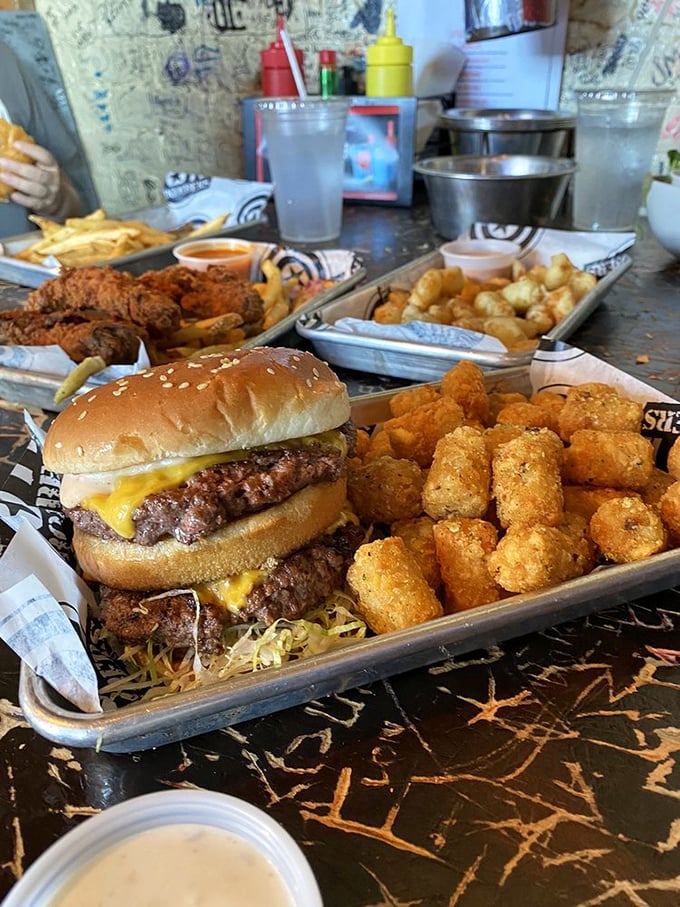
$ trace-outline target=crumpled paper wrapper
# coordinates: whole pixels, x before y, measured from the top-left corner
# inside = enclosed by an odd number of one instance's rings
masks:
[[[183,172],[171,172],[166,175],[163,192],[168,205],[168,211],[177,227],[191,223],[195,228],[224,214],[229,214],[223,226],[243,224],[260,219],[273,190],[273,184],[253,181],[213,177]]]
[[[96,669],[82,641],[87,612],[93,602],[92,593],[66,561],[65,526],[66,519],[58,509],[58,479],[42,467],[40,451],[43,436],[27,415],[27,422],[32,437],[10,478],[0,490],[0,519],[15,532],[0,559],[0,635],[37,674],[43,677],[68,700],[86,712],[100,712]],[[655,443],[657,466],[665,468],[668,451],[680,432],[680,403],[641,381],[590,354],[561,342],[543,341],[530,366],[529,375],[533,391],[547,389],[563,393],[572,385],[595,381],[607,383],[644,404],[642,433]]]

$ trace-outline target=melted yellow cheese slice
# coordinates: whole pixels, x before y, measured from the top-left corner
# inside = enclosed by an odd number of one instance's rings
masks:
[[[237,613],[246,603],[247,596],[256,585],[264,581],[267,575],[266,571],[254,569],[210,583],[201,584],[196,589],[199,598],[202,602],[208,600],[214,602],[233,613]]]
[[[119,477],[110,493],[89,495],[81,501],[83,507],[94,512],[121,537],[130,539],[134,537],[135,530],[133,514],[148,496],[166,489],[176,488],[197,472],[210,466],[247,457],[249,451],[235,451],[226,453],[202,456],[164,465],[160,468]],[[269,445],[259,449],[293,448],[313,443],[333,444],[346,453],[346,441],[341,432],[335,430]]]

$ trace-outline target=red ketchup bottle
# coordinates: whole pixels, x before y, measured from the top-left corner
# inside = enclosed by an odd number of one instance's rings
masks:
[[[297,96],[298,92],[281,37],[281,29],[285,27],[283,15],[277,14],[277,39],[268,47],[260,52],[261,60],[262,95],[266,97],[276,97]],[[301,71],[303,73],[303,51],[298,48],[293,48]]]

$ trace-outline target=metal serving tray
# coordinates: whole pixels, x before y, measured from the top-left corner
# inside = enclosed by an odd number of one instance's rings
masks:
[[[30,263],[13,257],[17,252],[38,241],[41,235],[40,231],[35,231],[0,240],[0,279],[35,289],[46,280],[53,278],[59,274],[59,268]],[[171,242],[138,251],[118,258],[93,262],[91,266],[96,267],[110,266],[136,274],[161,267],[174,262],[171,253],[173,248],[188,238],[179,236]],[[159,206],[121,216],[121,220],[139,219],[160,230],[171,232],[178,227],[167,206]],[[207,237],[236,235],[263,222],[261,218],[250,222],[233,224],[202,235]]]
[[[284,269],[290,269],[295,273],[305,272],[311,276],[318,275],[325,278],[338,280],[334,285],[324,290],[270,328],[243,342],[242,348],[272,344],[286,333],[293,330],[300,313],[313,313],[317,308],[326,304],[355,287],[365,276],[366,272],[359,257],[350,250],[325,250],[317,252],[298,252],[293,249],[285,249],[274,244],[253,242],[256,251],[251,278],[256,281],[262,278],[260,266],[265,257],[272,257]],[[58,411],[70,402],[70,398],[60,405],[54,403],[54,396],[64,378],[20,367],[0,365],[0,398],[11,402],[29,406],[36,406],[47,411]],[[79,392],[85,392],[97,386],[97,382],[90,381],[83,385]]]
[[[492,352],[413,341],[378,337],[343,331],[333,326],[339,319],[349,317],[368,320],[378,304],[384,300],[390,288],[410,289],[421,274],[430,268],[443,266],[443,257],[436,250],[368,284],[361,289],[309,314],[305,313],[297,320],[296,329],[301,336],[310,341],[319,357],[337,366],[417,381],[436,381],[459,360],[470,360],[487,369],[515,367],[529,363],[534,352]],[[612,286],[633,263],[629,254],[621,253],[609,261],[610,271],[599,278],[595,286],[558,325],[545,335],[549,340],[567,340],[594,311]]]
[[[113,752],[129,752],[147,749],[244,721],[432,663],[579,617],[673,586],[679,578],[680,549],[660,554],[635,564],[613,566],[536,594],[520,595],[394,633],[368,638],[331,652],[179,694],[171,694],[151,701],[124,705],[102,714],[82,714],[64,701],[24,663],[21,668],[20,703],[27,721],[44,737],[71,747],[90,747]],[[388,416],[388,404],[394,390],[353,399],[353,417],[358,424],[372,424]],[[529,369],[522,368],[489,374],[487,381],[489,389],[527,391]]]

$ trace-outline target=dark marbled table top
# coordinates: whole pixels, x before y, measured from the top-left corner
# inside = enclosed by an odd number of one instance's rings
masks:
[[[467,907],[568,905],[572,907],[670,907],[680,902],[680,656],[680,594],[669,590],[562,625],[247,722],[142,753],[118,754],[69,749],[39,737],[22,717],[17,701],[18,659],[0,642],[0,897],[53,841],[87,817],[130,796],[169,788],[202,788],[237,795],[264,809],[293,835],[310,861],[328,907]],[[680,266],[643,232],[634,249],[634,264],[571,341],[677,398],[680,373]],[[407,210],[348,206],[340,246],[361,250],[373,277],[437,246],[425,206]],[[0,409],[0,450],[7,470],[26,441],[20,413],[9,407]],[[348,373],[352,392],[365,392],[397,383]],[[0,304],[21,297],[27,291],[0,287]],[[257,238],[272,239],[274,227],[259,227]]]

